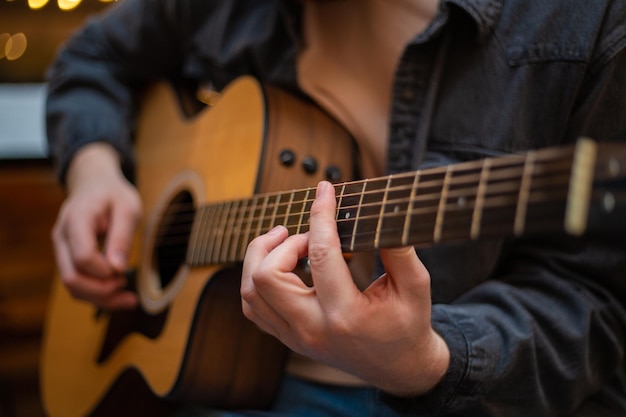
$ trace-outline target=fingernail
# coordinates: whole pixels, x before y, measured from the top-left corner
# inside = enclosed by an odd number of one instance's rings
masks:
[[[326,181],[322,181],[318,183],[318,184],[316,192],[316,196],[317,196],[326,191],[327,187],[331,184]]]
[[[269,231],[266,233],[269,235],[275,235],[279,233],[283,228],[283,226],[281,225],[279,225],[274,227]]]
[[[124,253],[122,252],[114,252],[110,254],[109,259],[112,265],[117,268],[125,268],[126,264],[126,257]]]

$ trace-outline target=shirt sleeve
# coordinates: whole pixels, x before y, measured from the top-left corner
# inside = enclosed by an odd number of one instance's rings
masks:
[[[134,117],[141,91],[150,82],[165,77],[179,65],[181,48],[179,35],[173,25],[171,2],[156,0],[139,1],[126,0],[113,6],[105,12],[92,18],[64,45],[47,73],[48,91],[46,102],[46,125],[50,151],[57,164],[59,177],[63,182],[70,159],[79,148],[90,142],[103,141],[112,145],[121,155],[123,171],[132,178],[133,165],[132,138]]]
[[[413,398],[398,398],[383,393],[383,398],[400,411],[422,415],[483,415],[486,411],[495,416],[540,416],[574,415],[576,409],[594,410],[585,415],[620,415],[626,410],[624,362],[626,340],[626,256],[624,239],[578,238],[564,236],[520,239],[510,242],[501,263],[504,267],[489,280],[467,292],[450,304],[440,304],[433,307],[433,327],[447,342],[451,352],[451,364],[442,382],[427,395]],[[626,53],[614,43],[589,70],[589,75],[581,90],[581,98],[572,112],[570,135],[625,141],[626,123],[623,113],[626,105],[626,80],[622,75],[626,66]],[[623,229],[613,231],[623,234]]]

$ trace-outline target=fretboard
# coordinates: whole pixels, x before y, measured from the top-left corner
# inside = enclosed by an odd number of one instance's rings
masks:
[[[594,141],[581,140],[574,146],[544,149],[523,154],[498,157],[371,179],[334,184],[337,201],[336,218],[342,249],[347,252],[374,250],[380,248],[412,245],[423,246],[442,242],[470,240],[486,237],[504,237],[535,233],[567,232],[576,235],[584,233],[594,181],[600,176],[608,177],[619,176],[623,181],[624,173],[611,174],[610,170],[599,166],[613,164],[610,154],[597,156],[600,149]],[[309,218],[316,188],[305,188],[285,192],[260,194],[247,199],[211,204],[195,209],[186,259],[191,266],[241,261],[251,240],[278,225],[283,225],[293,234],[309,231]],[[626,158],[623,154],[616,162],[623,171]]]

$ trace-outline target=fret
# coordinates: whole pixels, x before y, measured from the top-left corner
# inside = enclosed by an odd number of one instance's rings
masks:
[[[439,242],[441,239],[443,224],[445,213],[445,207],[447,198],[447,194],[451,176],[452,174],[452,166],[448,166],[445,175],[441,192],[440,202],[437,211],[435,222],[435,230],[433,236],[434,242]]]
[[[387,202],[387,194],[390,186],[391,180],[391,176],[388,176],[386,182],[386,187],[385,185],[378,215],[378,220],[376,226],[374,240],[374,247],[379,249],[380,241],[380,236],[382,228],[382,225],[384,217],[385,206]]]
[[[533,177],[526,216],[526,224],[522,233],[542,233],[563,230],[566,209],[567,195],[571,178],[571,174],[573,153],[565,153],[550,160],[535,161]]]
[[[298,234],[301,227],[301,221],[306,202],[306,198],[308,195],[308,190],[297,190],[292,192],[284,224],[287,228],[289,232],[289,235]]]
[[[288,228],[288,220],[290,212],[292,202],[294,197],[294,192],[286,193],[281,195],[281,201],[284,195],[290,197],[283,203],[282,201],[278,203],[275,212],[274,220],[273,225],[282,225]]]
[[[203,217],[202,224],[203,230],[200,236],[202,240],[198,248],[198,263],[207,263],[206,254],[206,249],[210,242],[210,234],[212,222],[214,221],[214,217],[215,207],[205,207],[203,211]]]
[[[487,193],[487,184],[489,184],[489,170],[491,166],[491,159],[485,159],[480,175],[480,180],[478,184],[478,188],[476,191],[476,199],[474,205],[474,210],[472,214],[472,225],[470,231],[470,237],[477,240],[480,235],[480,226],[482,219],[483,210],[485,205],[485,196]]]
[[[188,250],[185,262],[190,265],[195,265],[199,264],[197,257],[198,255],[198,246],[201,241],[199,235],[204,230],[201,219],[205,210],[206,209],[202,208],[196,211],[194,215],[193,222],[189,239],[189,243]]]
[[[411,237],[407,240],[410,244],[417,245],[431,244],[434,235],[437,213],[437,209],[440,198],[440,194],[446,172],[445,169],[435,168],[437,169],[425,170],[420,172],[419,187],[415,190],[409,206],[410,214],[410,219],[408,229],[408,235]]]
[[[356,226],[356,220],[358,216],[358,211],[363,184],[361,182],[345,183],[341,189],[341,197],[338,204],[337,217],[338,232],[342,248],[347,251],[350,251],[352,246],[352,240]]]
[[[238,208],[233,223],[233,232],[230,234],[229,239],[230,242],[228,246],[229,250],[225,255],[225,260],[231,262],[238,260],[236,255],[241,244],[241,240],[243,235],[243,225],[245,220],[248,216],[247,209],[249,200],[240,200]]]
[[[270,195],[268,199],[268,208],[271,212],[270,216],[264,215],[261,221],[261,228],[259,232],[258,236],[267,232],[279,224],[276,220],[281,204],[281,194],[277,194],[273,195]]]
[[[342,249],[347,250],[347,245],[346,238],[349,237],[349,230],[353,229],[353,225],[351,221],[352,213],[350,209],[345,209],[352,206],[352,204],[347,202],[344,198],[346,194],[346,183],[339,186],[335,186],[335,191],[337,203],[336,220],[339,238]]]
[[[209,206],[209,210],[207,212],[207,221],[206,228],[203,239],[204,241],[202,247],[202,256],[204,264],[210,264],[214,262],[210,257],[211,254],[215,245],[216,236],[217,230],[216,224],[218,223],[221,213],[224,207],[222,203],[221,204]]]
[[[514,222],[514,234],[518,236],[522,234],[524,230],[527,209],[529,198],[532,179],[533,175],[534,161],[535,157],[533,152],[529,152],[526,158],[526,161],[524,165],[519,193]]]
[[[253,229],[256,227],[254,222],[257,216],[258,210],[258,203],[259,197],[255,195],[250,201],[250,204],[247,204],[246,209],[246,213],[242,218],[246,225],[243,232],[239,242],[240,242],[238,251],[237,251],[235,256],[237,260],[243,260],[248,243],[252,240],[251,234]]]
[[[486,237],[490,236],[494,237],[498,237],[512,233],[515,219],[515,214],[521,183],[521,179],[525,158],[512,158],[509,164],[493,164],[495,160],[491,160],[489,175],[487,179],[481,215],[481,236]]]
[[[350,233],[350,237],[349,242],[350,240],[348,247],[350,251],[354,251],[354,240],[356,236],[356,232],[358,225],[359,218],[361,206],[362,201],[364,193],[363,192],[366,187],[367,179],[360,184],[359,190],[355,193],[357,201],[355,205],[355,210],[354,215],[352,219],[352,225],[353,227]]]
[[[312,205],[313,199],[310,198],[311,188],[309,188],[303,191],[303,196],[298,204],[300,208],[299,211],[297,223],[297,227],[294,233],[298,234],[306,232],[309,230],[309,226],[310,210]]]
[[[354,235],[351,244],[352,250],[365,250],[369,248],[376,247],[376,231],[379,224],[381,204],[384,201],[387,188],[387,178],[381,178],[379,179],[369,179],[363,183],[360,200],[357,212],[357,217],[355,222]]]
[[[198,236],[198,241],[196,250],[197,254],[194,258],[197,265],[202,265],[207,263],[206,254],[206,247],[208,244],[208,237],[210,230],[209,223],[212,218],[211,214],[214,210],[214,206],[205,206],[200,210],[202,213],[201,215],[202,217],[198,226],[202,228],[201,229]]]
[[[235,200],[228,210],[228,215],[224,224],[224,237],[222,240],[223,244],[221,248],[217,259],[221,263],[228,261],[228,256],[230,249],[233,244],[233,236],[237,236],[239,233],[239,229],[236,227],[237,215],[239,212],[239,208],[241,204],[241,200]]]
[[[223,204],[219,218],[216,223],[214,228],[214,237],[213,241],[214,245],[209,255],[210,263],[218,263],[219,257],[223,243],[224,238],[225,234],[225,225],[230,214],[230,208],[233,203],[230,201]]]
[[[419,184],[420,178],[420,173],[419,171],[414,174],[409,198],[409,202],[406,207],[406,213],[404,221],[404,225],[402,231],[402,245],[404,246],[408,245],[410,236],[410,228],[412,219],[410,206],[411,202],[415,199],[417,192]]]
[[[233,226],[234,222],[233,217],[233,211],[237,212],[237,208],[239,205],[239,201],[235,200],[230,203],[225,217],[221,227],[222,231],[222,235],[218,251],[219,252],[215,254],[215,258],[218,263],[224,263],[226,260],[225,255],[228,251],[229,246],[231,237],[233,232]]]
[[[257,226],[252,228],[256,230],[255,231],[254,237],[260,236],[262,230],[265,217],[269,204],[270,196],[266,195],[263,200],[263,203],[258,213],[258,217],[255,213],[254,220]]]
[[[466,167],[457,166],[449,173],[443,205],[440,204],[438,209],[443,211],[441,230],[439,237],[439,241],[456,241],[469,238],[471,234],[472,225],[474,210],[480,177],[483,167],[478,165],[474,165]]]
[[[381,205],[378,235],[377,247],[384,247],[397,246],[402,244],[403,234],[411,200],[412,190],[415,179],[415,174],[401,174],[388,177],[383,204]]]

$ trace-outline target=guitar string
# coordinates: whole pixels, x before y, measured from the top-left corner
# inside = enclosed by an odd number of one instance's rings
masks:
[[[489,212],[491,218],[487,225],[482,226],[484,231],[481,236],[496,234],[501,235],[504,231],[505,235],[513,235],[513,211],[517,206],[516,202],[511,200],[509,204],[501,204],[497,205],[489,204],[485,205],[484,210]],[[563,219],[565,207],[565,199],[552,198],[552,201],[546,198],[541,200],[542,203],[553,203],[557,205],[551,208],[553,212],[551,216],[546,210],[551,207],[542,207],[541,217],[533,221],[535,229],[541,229],[545,232],[551,230],[549,226],[554,226],[554,218]],[[468,218],[461,219],[461,223],[444,229],[444,236],[452,236],[469,238],[471,222],[470,210],[467,210]],[[434,216],[432,216],[431,221],[422,233],[415,234],[415,238],[407,244],[414,245],[422,243],[427,244],[433,242]],[[356,233],[358,241],[363,241],[363,237],[372,237],[365,242],[366,249],[375,249],[371,242],[373,242],[374,230],[363,231],[361,227]],[[235,255],[228,256],[223,262],[239,261],[243,259],[245,248],[241,248]],[[219,254],[204,255],[201,259],[204,264],[220,263],[215,260],[220,258]],[[388,227],[385,231],[385,236],[394,234],[399,237],[404,227]],[[391,241],[385,239],[379,247],[399,246],[399,238]],[[186,245],[188,241],[186,236],[176,242],[169,239],[166,240],[171,244]],[[340,240],[349,238],[353,233],[340,234]],[[448,217],[445,222],[449,225],[455,222]],[[263,228],[261,234],[266,232],[272,227]],[[302,231],[308,231],[308,224]],[[293,226],[288,228],[292,233]],[[363,245],[357,245],[357,249]],[[542,219],[542,223],[537,222]],[[402,217],[401,213],[397,216]]]
[[[440,191],[444,180],[431,180],[417,183],[418,194],[410,202],[417,202],[435,201],[440,202]],[[519,176],[490,175],[489,180],[490,184],[489,189],[490,193],[498,192],[505,193],[518,191],[518,182]],[[412,185],[402,186],[398,186],[369,189],[363,192],[344,193],[342,197],[347,201],[352,197],[360,197],[362,194],[366,196],[365,200],[370,200],[366,197],[377,196],[385,192],[394,193],[411,191]],[[464,175],[451,178],[449,197],[462,197],[472,196],[477,184],[474,180],[467,188],[459,188],[458,185],[468,182],[468,176]],[[170,206],[168,210],[162,218],[166,219],[170,216],[184,219],[183,224],[197,213],[193,203],[178,203]],[[312,202],[313,198],[288,203],[279,203],[277,211],[279,214],[290,206],[308,204]],[[545,181],[554,179],[554,174],[541,177],[533,176],[533,185],[537,185],[539,181],[544,181],[543,185],[547,185]],[[244,215],[259,210],[253,206],[247,205],[243,211]],[[291,193],[303,193],[314,190],[314,188],[310,188],[296,191]],[[390,201],[401,203],[409,202],[408,199],[393,199]],[[358,205],[345,205],[337,208],[344,209],[352,209]],[[569,171],[562,173],[565,181],[569,181]],[[380,202],[373,201],[365,204],[377,206]],[[291,215],[296,216],[301,215],[296,208]],[[369,184],[383,183],[383,181],[371,180]],[[290,193],[273,193],[269,196],[285,195]],[[433,189],[432,193],[425,193],[423,189]],[[521,173],[521,168],[510,173],[516,174]],[[564,184],[560,182],[554,185],[560,186]],[[216,206],[225,203],[212,203]],[[239,215],[240,211],[236,210],[235,215]],[[240,201],[251,201],[251,199],[245,199]],[[504,181],[508,179],[513,179],[513,181]],[[335,184],[336,187],[344,184]],[[208,205],[199,208],[205,209]],[[349,184],[358,184],[354,182]]]
[[[511,193],[509,194],[514,195],[517,190],[518,185],[518,181],[510,181],[507,183],[500,180],[502,188],[497,196],[488,196],[484,209],[492,209],[498,207],[497,199],[502,199],[502,194]],[[473,209],[474,207],[473,203],[469,204],[464,204],[464,206],[459,208],[454,204],[446,204],[446,208],[445,210],[448,214],[448,218],[455,207],[456,208],[462,210],[465,208],[466,213]],[[236,218],[245,217],[245,213],[254,213],[255,209],[248,210],[248,208],[244,207],[244,213],[235,212],[235,219],[230,221],[233,225],[237,222]],[[439,201],[440,194],[435,193],[420,196],[426,201]],[[409,199],[402,199],[393,201],[394,205],[402,204],[402,205],[406,203],[408,207],[408,205],[415,202],[413,200],[409,201]],[[552,181],[551,186],[566,185],[569,180],[569,177],[565,178],[561,178],[561,181],[556,182]],[[473,191],[475,187],[473,186],[468,189],[457,189],[456,192],[462,194],[455,194],[454,197],[463,197],[462,193],[468,191]],[[309,212],[304,210],[301,211],[295,210],[294,213],[298,213],[297,216],[302,219],[303,218],[308,218]],[[162,235],[159,239],[160,244],[165,245],[169,244],[168,241],[169,239],[167,235]],[[297,203],[305,207],[310,204],[313,200],[311,199],[307,199]],[[412,214],[411,215],[412,217],[417,216],[424,213],[415,209],[411,209]],[[537,180],[542,179],[551,178],[549,177],[538,177],[534,179],[535,190],[532,192],[537,192]],[[289,218],[285,218],[288,228],[291,227],[301,226],[301,222],[298,222],[294,225],[289,226]],[[408,188],[404,187],[392,187],[392,191],[404,191]],[[187,234],[184,234],[179,242],[173,242],[176,243],[185,243],[187,238]],[[254,219],[253,215],[253,220],[249,220],[252,222],[264,222],[266,218],[262,218]],[[463,180],[467,182],[467,179],[462,176],[454,178],[459,183]],[[431,186],[437,187],[441,181],[431,181]],[[505,203],[510,200],[510,198],[504,197],[504,199],[498,204],[502,206],[503,201]],[[370,195],[375,195],[381,191],[377,189],[370,192]],[[189,226],[189,217],[187,217],[187,221],[183,222],[188,230]],[[406,210],[404,213],[398,212],[393,213],[393,215],[399,215],[406,214]],[[369,203],[376,207],[380,208],[381,204]],[[232,253],[241,252],[241,250],[237,252],[236,247],[230,251]],[[424,188],[424,183],[418,184],[418,188]],[[346,210],[352,207],[341,207],[343,208],[338,208],[338,210],[342,209]],[[192,210],[187,212],[187,214],[192,214],[196,211]],[[514,204],[506,204],[502,207],[509,207]],[[367,218],[365,217],[357,219],[361,221]],[[391,232],[387,229],[384,233],[388,234]],[[364,235],[369,234],[371,235],[371,232],[365,233],[360,233]],[[307,189],[300,192],[304,192],[309,191],[312,189]],[[239,241],[234,243],[236,244],[240,243],[241,238],[239,238]],[[512,188],[506,188],[508,183]],[[547,202],[550,200],[545,198],[543,201]],[[408,175],[412,176],[416,174],[413,173]],[[354,219],[346,220],[347,221],[354,221]],[[176,215],[180,215],[180,212],[174,214]],[[246,224],[247,226],[247,221],[241,224]],[[177,234],[171,234],[171,236],[175,236]],[[268,224],[268,231],[270,227]],[[265,232],[264,228],[261,229]],[[234,235],[235,233],[231,233]],[[308,225],[307,228],[308,231]]]
[[[552,168],[552,171],[565,168],[567,169],[571,168],[571,153],[563,153],[570,148],[558,149],[555,150],[546,149],[538,152],[535,158],[537,165],[534,170],[542,168],[545,173],[547,169]],[[499,178],[493,172],[500,172],[503,174],[502,179],[507,179],[507,175],[516,175],[520,173],[527,155],[511,155],[503,157],[490,159],[490,180]],[[469,182],[480,176],[481,169],[484,164],[485,160],[471,161],[465,162],[454,165],[454,171],[456,176],[453,181],[459,183],[463,181]],[[344,185],[358,187],[360,196],[363,182],[367,181],[371,184],[387,182],[388,176],[365,180],[359,180],[334,185],[340,186]],[[429,176],[445,175],[446,166],[419,171],[421,177],[425,178]],[[391,176],[392,180],[412,179],[418,171],[411,171],[411,172],[395,174]],[[419,187],[422,188],[427,185],[437,186],[441,181],[434,180],[430,183],[420,181]],[[194,203],[177,203],[169,207],[192,207]],[[288,194],[284,192],[277,192],[258,195],[261,197],[265,195],[274,196]],[[294,191],[302,193],[312,191],[316,187],[310,187]],[[520,171],[506,171],[505,168],[520,169]],[[465,170],[468,174],[462,174]],[[546,165],[541,165],[542,161]],[[555,163],[560,161],[560,165]],[[553,153],[559,153],[554,156]],[[373,191],[379,191],[379,189]]]
[[[236,211],[227,217],[230,223],[235,223],[234,217],[247,217],[251,219],[246,222],[263,222],[268,219],[283,217],[288,225],[291,218],[306,218],[310,211],[295,210],[291,215],[283,216],[281,209],[277,210],[277,215],[258,217],[254,215],[257,209],[245,207],[243,212]],[[436,192],[425,194],[419,192],[424,188],[418,185],[418,192],[415,198],[390,199],[385,206],[405,206],[411,204],[437,202],[431,206],[426,206],[426,210],[436,210],[440,199],[440,194]],[[196,211],[191,209],[184,212],[178,211],[169,215],[164,215],[162,224],[170,233],[173,226],[188,226],[194,219]],[[519,185],[518,180],[506,183],[500,182],[499,187],[495,186],[490,188],[488,198],[492,200],[503,195],[516,195]],[[549,186],[556,187],[566,185],[569,181],[569,176],[562,176],[556,180],[552,177],[543,177],[552,181],[540,183],[535,178],[531,189],[535,194],[542,188]],[[448,200],[457,201],[473,197],[476,186],[470,188],[456,189],[449,193]],[[368,202],[359,206],[379,210],[382,205],[380,202]],[[338,211],[348,212],[359,205],[345,205],[337,208]],[[409,191],[411,187],[392,187],[391,192]],[[297,203],[306,207],[312,205],[313,199],[308,199]],[[367,193],[371,196],[379,194],[383,191],[378,190]],[[349,194],[343,197],[345,202],[349,196],[356,196],[360,194]],[[452,209],[455,203],[446,205],[446,209]],[[418,213],[423,209],[413,208],[411,210]],[[346,221],[354,221],[351,219],[338,219],[339,222]],[[280,204],[277,206],[286,208],[287,204]],[[368,217],[363,215],[359,219]],[[252,214],[252,216],[246,216],[246,214]],[[176,222],[170,219],[180,220]],[[462,204],[462,208],[467,206]],[[207,205],[201,209],[206,209]]]
[[[438,205],[441,197],[440,191],[444,180],[433,180],[417,183],[417,191],[414,198],[392,198],[388,200],[387,206],[432,202]],[[380,196],[386,188],[389,194],[401,192],[410,192],[412,185],[404,185],[372,189],[362,192],[346,193],[342,195],[344,201],[350,200],[351,197],[359,197],[364,194],[366,203],[358,205],[351,204],[338,206],[338,210],[348,211],[360,207],[372,207],[377,210],[382,206],[381,202],[368,198]],[[169,218],[177,219],[181,225],[186,225],[193,221],[198,210],[206,209],[210,206],[218,206],[224,203],[216,203],[195,209],[192,203],[180,203],[171,206],[163,216],[163,224],[171,226],[177,224]],[[519,189],[519,176],[508,177],[502,176],[489,178],[490,184],[488,190],[490,194],[516,194]],[[464,188],[459,188],[458,185],[467,182],[466,176],[452,177],[448,200],[474,196],[477,186],[475,182]],[[568,172],[563,172],[560,176],[548,175],[541,177],[533,177],[532,187],[536,190],[540,187],[545,187],[551,185],[557,187],[567,184],[570,180]],[[259,209],[253,205],[246,205],[242,211],[237,210],[228,217],[232,223],[234,217],[248,217],[252,222],[261,221],[269,217],[267,215],[260,218],[254,215]],[[312,198],[289,203],[279,203],[276,207],[277,217],[281,217],[289,206],[296,204],[300,206],[309,205],[313,202]],[[301,217],[303,213],[299,209],[293,210],[288,217]],[[311,188],[298,192],[303,194],[315,188]],[[431,189],[430,193],[423,191]],[[514,179],[506,182],[505,179]],[[517,170],[513,173],[522,172]]]

